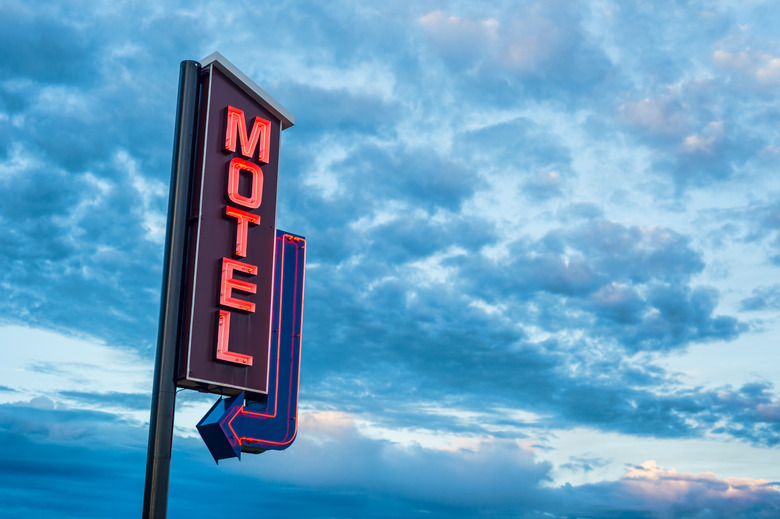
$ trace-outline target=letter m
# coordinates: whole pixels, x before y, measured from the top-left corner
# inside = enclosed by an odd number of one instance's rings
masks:
[[[235,153],[237,146],[237,141],[240,140],[241,154],[251,159],[259,142],[258,160],[262,163],[268,163],[270,148],[270,141],[271,123],[267,120],[263,119],[259,117],[255,117],[251,133],[248,138],[244,111],[229,105],[227,109],[226,126],[225,149]]]

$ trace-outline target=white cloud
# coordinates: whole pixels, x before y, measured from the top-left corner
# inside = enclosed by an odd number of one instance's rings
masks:
[[[646,98],[640,101],[632,103],[626,103],[619,106],[618,111],[622,118],[632,125],[654,134],[665,135],[675,135],[685,130],[686,125],[684,115],[678,106],[669,100],[660,98]]]
[[[342,68],[333,66],[322,66],[308,67],[306,82],[307,86],[319,88],[326,90],[338,90],[347,92],[353,95],[361,95],[379,98],[386,102],[393,98],[395,79],[391,71],[381,63],[375,62],[360,62],[351,66]]]
[[[24,174],[36,168],[42,168],[46,164],[41,160],[37,158],[36,154],[26,149],[21,143],[14,143],[10,145],[8,157],[5,161],[0,162],[0,181],[9,182],[15,178]]]
[[[713,438],[645,438],[613,432],[603,432],[586,426],[566,430],[554,429],[539,435],[538,443],[546,448],[537,451],[537,459],[549,461],[553,464],[552,479],[548,486],[559,486],[567,483],[578,485],[618,480],[624,472],[626,463],[638,463],[650,459],[664,466],[673,466],[684,472],[696,473],[709,471],[730,477],[749,477],[759,480],[780,481],[780,453],[751,445]],[[591,466],[589,471],[569,463],[578,458],[601,460],[600,464]]]
[[[466,255],[467,251],[459,247],[450,247],[442,251],[435,252],[426,258],[408,264],[412,269],[409,275],[410,279],[416,287],[422,287],[434,285],[443,285],[447,283],[457,274],[457,268],[443,265],[447,260],[456,257]]]
[[[683,148],[687,153],[696,154],[709,154],[713,153],[724,139],[724,125],[723,121],[713,121],[708,124],[701,134],[693,134],[686,137],[683,141]]]
[[[317,156],[317,160],[313,162],[312,168],[304,174],[303,183],[316,189],[325,198],[332,199],[335,195],[342,193],[345,189],[339,174],[339,164],[345,160],[350,154],[350,149],[331,138],[324,138],[316,145],[319,150]]]
[[[129,415],[139,421],[149,420],[149,412],[122,408],[121,405],[80,403],[59,394],[64,392],[109,393],[113,392],[130,394],[151,393],[154,364],[153,360],[144,359],[135,351],[111,346],[95,339],[66,336],[55,332],[29,328],[16,325],[0,326],[0,335],[3,339],[3,361],[0,367],[0,382],[15,391],[0,391],[0,404],[46,397],[54,401],[89,409],[95,409],[117,414]]]
[[[420,17],[418,21],[428,35],[442,48],[466,50],[470,49],[474,52],[478,52],[491,45],[495,44],[499,37],[500,22],[494,18],[482,19],[473,19],[449,15],[440,10],[435,10]]]
[[[140,200],[141,204],[133,207],[133,213],[142,221],[142,225],[146,233],[146,239],[154,243],[162,244],[165,238],[166,226],[166,215],[154,209],[156,200],[164,197],[168,192],[168,187],[161,182],[143,175],[139,168],[137,161],[126,150],[120,149],[115,151],[112,159],[114,167],[125,174],[131,186],[136,192]]]
[[[549,465],[535,461],[533,450],[521,447],[516,441],[486,438],[461,439],[459,445],[451,444],[443,448],[427,448],[415,443],[404,444],[368,438],[360,430],[354,416],[341,412],[323,411],[301,413],[299,435],[294,445],[285,453],[284,462],[274,462],[274,470],[262,477],[284,482],[339,488],[379,489],[409,498],[460,505],[523,503],[549,471]],[[239,468],[249,474],[255,471],[256,462],[251,462]]]
[[[711,472],[697,473],[680,473],[675,468],[667,469],[660,467],[655,461],[651,460],[629,469],[621,478],[622,488],[628,493],[644,501],[648,508],[663,511],[677,504],[683,504],[693,507],[704,507],[708,502],[725,500],[732,501],[740,507],[750,503],[759,503],[770,494],[777,499],[777,491],[772,483],[764,479],[744,478],[719,478]],[[720,503],[719,510],[725,511],[727,505]]]
[[[579,38],[575,26],[568,24],[565,18],[557,20],[547,16],[542,5],[534,4],[523,11],[500,21],[495,18],[472,18],[449,15],[440,10],[430,12],[418,18],[418,22],[427,36],[431,39],[437,51],[447,58],[457,62],[476,62],[476,67],[471,69],[469,73],[475,73],[482,64],[489,64],[514,72],[528,73],[537,71],[561,54],[570,42],[567,40]]]
[[[780,85],[780,58],[771,54],[747,49],[743,51],[735,52],[730,52],[723,50],[715,50],[712,55],[712,61],[718,66],[737,75],[749,82],[750,86],[757,88],[763,88]]]

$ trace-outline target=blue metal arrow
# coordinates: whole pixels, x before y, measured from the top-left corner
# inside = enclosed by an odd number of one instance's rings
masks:
[[[232,433],[228,425],[229,419],[243,407],[244,395],[242,391],[239,395],[226,399],[220,398],[212,407],[196,426],[197,429],[212,455],[217,463],[221,459],[237,456],[240,460],[241,446],[237,437]]]
[[[260,453],[266,450],[285,450],[294,440],[297,433],[297,413],[302,323],[303,295],[305,272],[305,238],[277,230],[276,245],[274,295],[272,319],[273,332],[270,355],[269,390],[267,397],[258,396],[258,400],[245,398],[244,392],[231,398],[218,400],[196,427],[216,462],[231,457],[240,457],[241,452]]]

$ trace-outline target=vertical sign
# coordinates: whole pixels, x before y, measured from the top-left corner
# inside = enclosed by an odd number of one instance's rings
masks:
[[[154,376],[144,496],[143,518],[166,518],[176,386],[231,396],[231,416],[218,418],[220,426],[226,423],[231,435],[215,434],[209,420],[211,410],[198,426],[215,460],[246,452],[284,449],[294,440],[297,429],[297,403],[305,261],[305,238],[283,232],[277,241],[276,212],[280,133],[295,123],[291,114],[217,52],[199,62],[182,61],[177,109],[158,340]],[[227,456],[221,448],[226,441],[229,448]]]
[[[199,121],[189,218],[188,258],[183,299],[183,315],[181,323],[177,385],[205,391],[235,394],[245,390],[248,394],[267,395],[269,391],[272,298],[274,279],[274,246],[276,235],[276,211],[280,132],[293,124],[292,115],[220,55],[215,54],[201,62]]]

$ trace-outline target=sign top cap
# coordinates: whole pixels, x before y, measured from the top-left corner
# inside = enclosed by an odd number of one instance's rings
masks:
[[[283,129],[285,129],[294,125],[294,116],[269,94],[248,77],[223,56],[219,52],[215,52],[200,61],[202,67],[213,65],[238,85],[243,90],[269,111],[279,118]]]

